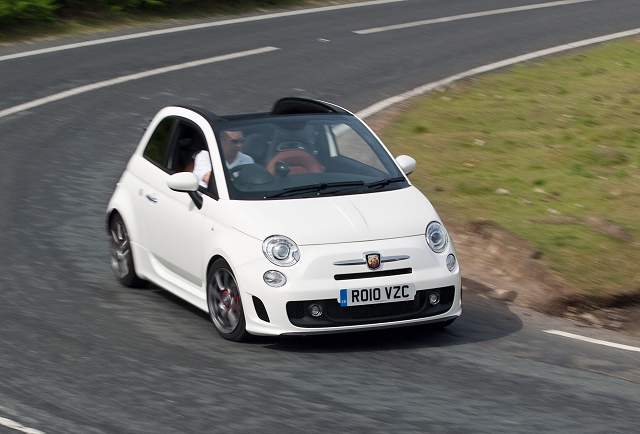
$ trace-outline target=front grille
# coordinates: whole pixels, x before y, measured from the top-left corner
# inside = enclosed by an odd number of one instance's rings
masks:
[[[287,306],[287,314],[290,319],[301,319],[305,317],[305,306],[304,308],[305,303],[301,301],[297,301],[293,302],[288,302],[286,308]]]
[[[297,301],[288,302],[286,306],[288,316],[291,323],[296,326],[309,328],[318,327],[332,327],[348,325],[383,323],[385,322],[427,317],[441,314],[446,312],[451,308],[455,293],[455,286],[417,291],[415,299],[411,301],[398,302],[342,307],[336,299]],[[319,304],[323,310],[323,314],[319,317],[313,317],[307,313],[311,304]],[[440,294],[440,302],[435,305],[428,304],[428,296],[432,291]]]
[[[448,303],[452,303],[453,300],[455,295],[455,287],[451,286],[451,287],[440,288],[440,303],[446,304]]]

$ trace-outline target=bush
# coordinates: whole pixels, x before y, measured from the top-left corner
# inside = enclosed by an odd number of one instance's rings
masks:
[[[108,20],[119,16],[123,13],[132,15],[157,14],[166,15],[178,12],[195,11],[213,11],[230,13],[248,8],[255,8],[267,6],[294,4],[300,0],[0,0],[0,37],[10,37],[22,34],[27,34],[34,29],[41,28],[50,28],[59,24],[66,18],[99,18]]]
[[[56,0],[0,0],[0,24],[14,24],[30,22],[54,21],[55,17],[55,12],[59,7]]]

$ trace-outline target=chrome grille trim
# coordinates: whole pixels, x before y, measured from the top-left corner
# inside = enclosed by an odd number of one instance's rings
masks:
[[[338,266],[359,265],[366,265],[365,259],[354,259],[350,260],[337,261],[332,264]],[[400,261],[410,259],[410,255],[397,255],[395,256],[381,256],[381,263],[392,262]]]

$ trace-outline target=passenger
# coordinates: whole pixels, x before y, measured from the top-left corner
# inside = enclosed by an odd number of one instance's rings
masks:
[[[193,172],[198,179],[200,187],[201,186],[207,189],[209,180],[211,175],[212,167],[209,152],[204,149],[196,154],[194,161],[194,165]]]

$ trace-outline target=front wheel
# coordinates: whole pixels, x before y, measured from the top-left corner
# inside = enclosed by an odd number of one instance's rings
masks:
[[[207,274],[207,301],[209,313],[213,323],[220,335],[224,338],[232,341],[239,342],[247,339],[249,335],[246,329],[246,324],[242,304],[241,296],[236,279],[227,262],[222,259],[218,259],[212,265]]]
[[[109,228],[111,236],[109,242],[109,248],[111,268],[115,275],[122,285],[129,287],[140,287],[145,282],[136,275],[131,248],[131,242],[124,222],[121,216],[116,213],[111,218],[109,224]]]

